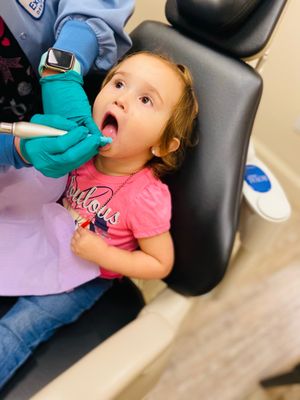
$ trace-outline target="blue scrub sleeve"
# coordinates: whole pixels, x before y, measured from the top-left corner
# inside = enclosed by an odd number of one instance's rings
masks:
[[[76,59],[80,62],[82,70],[82,74],[86,75],[90,68],[93,64],[98,54],[98,44],[96,36],[93,30],[89,26],[88,24],[82,21],[72,20],[65,23],[62,28],[60,32],[59,36],[53,47],[57,48],[74,53],[76,57]]]
[[[31,166],[31,165],[24,162],[18,154],[15,148],[14,143],[14,137],[10,135],[4,134],[0,134],[0,165],[8,165],[13,166],[18,169],[23,167],[27,167]]]

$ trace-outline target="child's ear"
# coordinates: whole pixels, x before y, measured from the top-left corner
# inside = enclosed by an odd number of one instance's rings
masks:
[[[180,144],[180,140],[177,138],[172,138],[167,150],[163,151],[161,150],[159,146],[153,146],[151,149],[152,154],[157,157],[163,157],[170,153],[175,151],[179,148]]]
[[[172,138],[172,139],[169,145],[168,149],[168,153],[174,152],[179,148],[180,144],[180,140],[177,138]]]

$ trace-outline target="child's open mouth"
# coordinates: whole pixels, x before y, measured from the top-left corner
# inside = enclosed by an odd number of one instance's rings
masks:
[[[115,116],[109,112],[107,112],[104,116],[101,127],[101,130],[104,136],[112,138],[114,140],[117,135],[118,131],[118,124],[117,120]]]

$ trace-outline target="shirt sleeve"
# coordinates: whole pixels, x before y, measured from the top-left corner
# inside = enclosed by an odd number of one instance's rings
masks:
[[[129,227],[132,231],[135,238],[143,238],[155,236],[163,233],[169,231],[170,227],[171,213],[171,198],[169,190],[167,186],[161,182],[157,184],[149,184],[138,194],[133,202],[128,215],[130,220]]]
[[[87,73],[95,60],[95,65],[99,70],[106,71],[128,50],[131,45],[129,37],[124,31],[124,27],[127,21],[134,9],[134,0],[115,0],[111,1],[103,0],[89,0],[88,2],[75,0],[60,0],[58,8],[58,16],[54,27],[55,31],[56,41],[55,46],[64,50],[68,50],[75,53],[83,68],[83,74]],[[71,21],[77,23],[69,24],[66,23]]]
[[[27,167],[31,166],[30,164],[26,164],[21,158],[18,154],[15,148],[14,143],[14,137],[10,135],[4,134],[0,134],[0,165],[3,166],[13,166],[18,169],[23,167]]]

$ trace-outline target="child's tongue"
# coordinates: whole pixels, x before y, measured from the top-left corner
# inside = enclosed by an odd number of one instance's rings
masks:
[[[115,125],[111,124],[107,124],[102,130],[102,132],[104,136],[112,138],[114,140],[117,134],[117,129]]]

